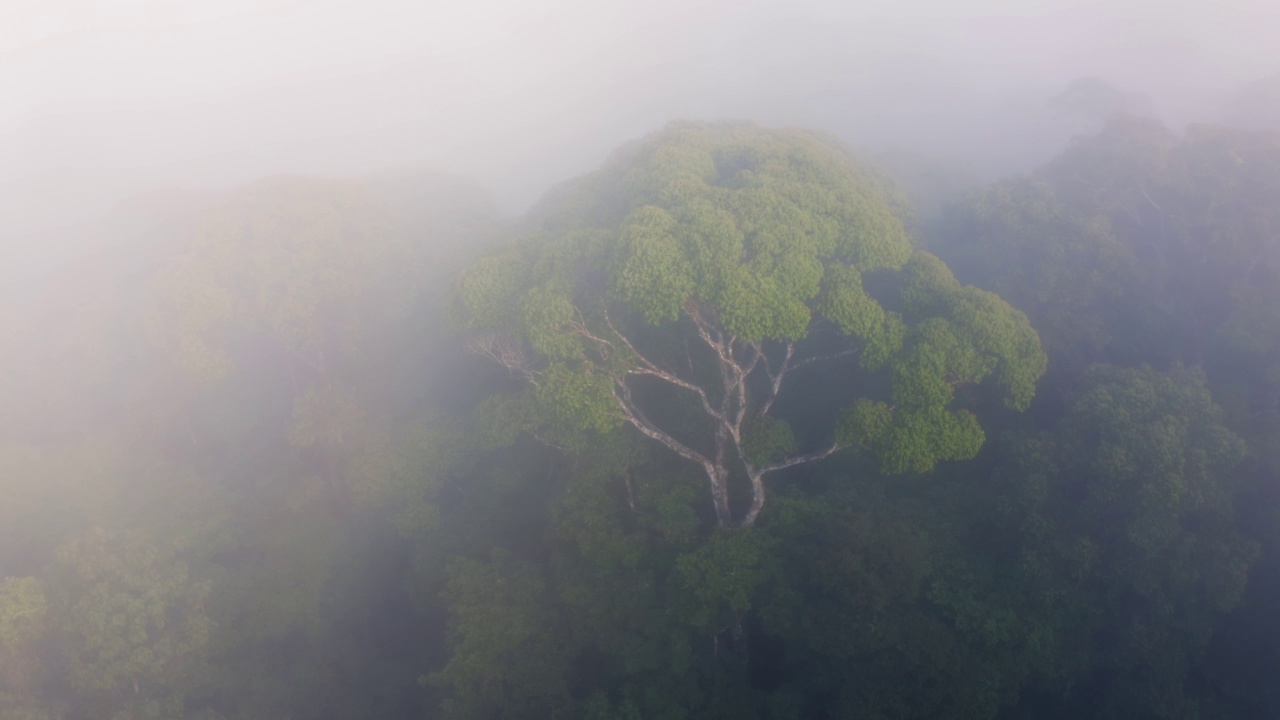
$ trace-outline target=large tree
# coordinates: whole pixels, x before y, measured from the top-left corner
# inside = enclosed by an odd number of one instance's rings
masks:
[[[477,331],[474,348],[502,363],[528,382],[525,395],[490,407],[549,443],[567,446],[627,424],[706,471],[718,524],[752,526],[765,503],[764,476],[857,446],[874,454],[888,472],[925,471],[941,460],[972,458],[984,440],[975,415],[958,405],[956,389],[990,379],[1010,407],[1026,408],[1047,360],[1025,316],[991,293],[960,285],[937,257],[914,250],[895,213],[893,196],[884,182],[837,142],[798,131],[768,130],[745,124],[677,124],[622,150],[598,172],[555,193],[535,215],[536,230],[522,240],[474,265],[460,279],[457,298],[466,323]],[[816,363],[855,358],[866,373],[881,373],[883,379],[826,426],[819,447],[801,449],[793,428],[776,413],[780,393],[793,373]],[[735,519],[729,482],[736,471],[750,482],[751,498]],[[831,395],[849,394],[854,367],[849,380],[831,388]],[[679,393],[691,402],[683,413]]]

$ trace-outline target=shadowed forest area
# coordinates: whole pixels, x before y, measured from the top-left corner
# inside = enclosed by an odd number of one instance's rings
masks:
[[[556,187],[519,218],[466,179],[416,168],[347,177],[275,176],[229,190],[151,192],[119,205],[93,229],[93,250],[34,285],[31,302],[0,305],[0,717],[5,720],[548,719],[582,720],[1033,719],[1263,720],[1280,714],[1280,90],[1261,82],[1213,123],[1175,131],[1148,117],[1142,99],[1084,80],[1053,101],[1084,130],[1041,167],[992,180],[962,163],[911,152],[862,152],[829,134],[743,122],[673,122],[617,149],[598,170]]]

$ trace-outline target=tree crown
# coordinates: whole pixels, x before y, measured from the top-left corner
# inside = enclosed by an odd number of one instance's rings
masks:
[[[524,376],[532,386],[528,412],[503,414],[539,425],[599,433],[627,423],[707,470],[711,477],[727,474],[725,450],[742,462],[762,498],[757,476],[860,444],[880,455],[890,471],[927,470],[939,460],[971,457],[983,440],[973,415],[951,407],[957,387],[993,378],[1011,407],[1026,408],[1046,360],[1027,318],[990,293],[960,285],[939,259],[914,249],[896,214],[890,188],[839,143],[799,131],[762,129],[752,125],[679,123],[622,151],[599,172],[562,190],[543,210],[539,227],[530,237],[478,262],[459,278],[457,298],[467,325],[487,333],[476,348]],[[888,370],[893,387],[889,402],[860,401],[837,430],[831,449],[808,455],[789,455],[795,440],[785,423],[768,415],[787,373],[811,362],[858,354],[864,371]],[[716,429],[716,450],[709,454],[648,420],[627,379],[639,375],[657,378],[695,396]],[[838,339],[816,338],[819,327]]]

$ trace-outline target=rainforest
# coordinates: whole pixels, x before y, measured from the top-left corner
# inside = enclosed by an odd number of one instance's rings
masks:
[[[1280,455],[1280,135],[1203,125],[1178,136],[1153,121],[1121,115],[1033,172],[967,188],[924,160],[870,159],[828,135],[740,122],[676,122],[619,149],[599,170],[559,187],[521,218],[501,217],[483,192],[449,177],[409,171],[348,179],[275,177],[222,193],[164,195],[119,208],[100,229],[128,240],[61,273],[34,307],[9,308],[0,472],[0,703],[7,718],[1079,718],[1263,718],[1275,707],[1280,636]]]
[[[1067,121],[1041,136],[1030,121],[995,127],[962,158],[929,143],[868,143],[848,117],[890,118],[892,99],[846,106],[823,122],[788,122],[767,113],[665,109],[631,117],[643,130],[613,134],[604,153],[524,155],[536,200],[427,161],[291,166],[216,183],[128,183],[75,227],[76,247],[39,267],[5,259],[0,315],[0,720],[1268,720],[1280,714],[1280,75],[1258,82],[1198,121],[1170,121],[1139,96],[1091,75],[1059,85],[1037,112]],[[34,178],[1,170],[8,242],[34,207]],[[484,124],[460,153],[510,153],[503,134]],[[511,128],[539,128],[536,102],[503,119]],[[365,158],[370,148],[335,133],[324,143]]]

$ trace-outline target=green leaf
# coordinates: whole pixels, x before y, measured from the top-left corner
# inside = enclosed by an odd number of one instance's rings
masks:
[[[823,278],[823,289],[818,306],[818,311],[837,324],[844,333],[865,339],[881,331],[887,318],[884,310],[863,288],[861,274],[857,268],[841,264],[829,264]]]
[[[796,451],[796,440],[790,425],[784,421],[767,415],[750,421],[743,430],[743,439],[745,459],[757,467],[768,465]]]
[[[613,380],[605,375],[589,372],[575,371],[565,364],[558,363],[550,366],[541,376],[535,392],[539,407],[545,411],[557,422],[571,428],[603,433],[618,427],[623,421],[614,393]]]
[[[686,301],[694,291],[693,273],[676,236],[678,228],[675,219],[662,209],[654,206],[646,206],[639,209],[624,222],[620,236],[620,252],[626,260],[615,282],[618,295],[651,323],[658,324],[676,320]]]

